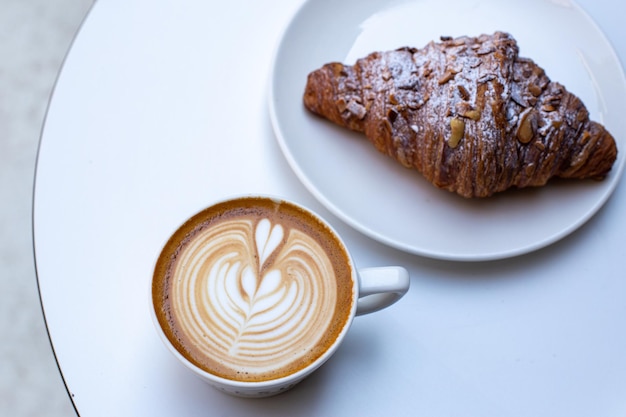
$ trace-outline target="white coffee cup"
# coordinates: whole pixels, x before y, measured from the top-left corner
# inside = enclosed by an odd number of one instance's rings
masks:
[[[228,394],[246,397],[267,397],[288,390],[326,362],[341,344],[355,316],[379,311],[398,301],[409,290],[409,273],[402,267],[378,267],[357,270],[345,244],[334,229],[317,214],[295,203],[271,196],[249,195],[222,200],[196,214],[177,229],[163,248],[155,266],[151,290],[151,313],[157,330],[166,347],[191,371],[214,387]]]

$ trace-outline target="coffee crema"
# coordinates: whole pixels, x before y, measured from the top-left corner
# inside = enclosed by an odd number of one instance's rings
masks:
[[[157,262],[154,274],[152,293],[157,318],[167,338],[186,359],[210,373],[228,379],[242,381],[259,381],[276,379],[295,373],[315,361],[332,345],[348,323],[353,304],[354,280],[348,254],[333,232],[314,216],[292,204],[267,198],[251,197],[224,202],[204,210],[187,221],[167,242]]]

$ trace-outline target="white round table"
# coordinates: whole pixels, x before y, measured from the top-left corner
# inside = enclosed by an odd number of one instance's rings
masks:
[[[273,53],[286,24],[303,1],[297,0],[219,2],[144,0],[109,0],[96,2],[72,46],[56,85],[41,138],[34,194],[34,240],[39,287],[48,330],[59,366],[74,406],[81,416],[417,416],[623,416],[626,411],[626,279],[623,264],[626,253],[626,182],[621,181],[605,206],[585,225],[557,243],[524,256],[488,262],[459,262],[430,259],[392,249],[351,228],[322,205],[297,179],[276,142],[268,111],[268,83]],[[288,197],[321,213],[343,234],[359,266],[399,264],[409,269],[413,286],[403,300],[385,311],[356,319],[344,345],[325,366],[289,393],[263,400],[246,400],[223,395],[189,374],[161,345],[149,315],[149,284],[153,262],[169,233],[186,218],[220,197],[252,191]],[[625,2],[579,0],[609,39],[622,62],[626,62],[626,38],[623,27]]]

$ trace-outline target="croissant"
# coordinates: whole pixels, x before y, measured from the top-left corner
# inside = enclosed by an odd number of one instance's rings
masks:
[[[516,41],[509,33],[498,32],[474,37],[441,37],[441,42],[431,42],[422,49],[407,47],[385,52],[375,52],[359,60],[352,66],[334,62],[309,73],[303,99],[306,109],[339,125],[364,134],[379,151],[394,158],[404,166],[416,169],[435,186],[468,198],[489,196],[513,187],[544,186],[552,177],[602,180],[611,169],[617,155],[616,141],[602,125],[589,120],[589,114],[582,101],[559,84],[550,80],[542,68],[529,59],[518,56],[519,49]]]

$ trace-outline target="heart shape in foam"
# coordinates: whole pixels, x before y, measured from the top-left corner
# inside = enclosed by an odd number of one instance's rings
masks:
[[[259,255],[259,269],[261,269],[266,260],[275,250],[283,239],[284,233],[283,227],[280,224],[272,226],[270,220],[266,219],[261,219],[258,224],[255,233],[255,240],[257,251]]]
[[[280,225],[272,225],[268,219],[262,219],[258,224],[255,231],[255,243],[259,259],[257,268],[245,267],[241,276],[241,286],[244,292],[247,296],[248,308],[242,310],[247,311],[246,323],[255,314],[273,306],[283,297],[286,290],[276,292],[282,284],[282,278],[280,270],[271,270],[261,276],[263,265],[280,244],[284,236],[284,228]]]

